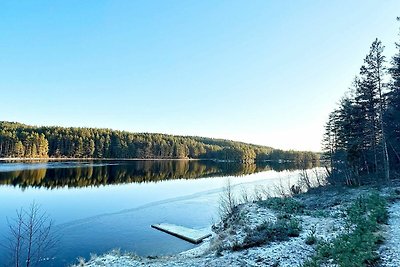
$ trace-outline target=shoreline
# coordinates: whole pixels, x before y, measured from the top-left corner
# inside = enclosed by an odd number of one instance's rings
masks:
[[[124,254],[117,250],[98,256],[92,257],[87,263],[82,259],[79,264],[73,266],[97,267],[104,266],[149,266],[158,267],[165,266],[172,267],[213,266],[307,266],[314,258],[317,252],[319,242],[333,243],[342,236],[352,232],[346,226],[348,219],[343,215],[358,199],[373,195],[375,191],[388,201],[396,194],[396,199],[388,205],[391,210],[396,207],[400,215],[400,181],[395,181],[395,185],[388,186],[380,189],[372,186],[364,186],[357,188],[337,187],[329,186],[312,189],[307,193],[285,198],[272,198],[264,200],[252,201],[237,205],[232,214],[213,226],[213,235],[197,247],[169,256],[157,256],[141,257],[128,252]],[[282,216],[290,218],[290,222],[300,223],[299,231],[284,238],[265,241],[259,239],[265,229],[282,220]],[[392,252],[389,256],[381,255],[384,262],[388,257],[391,261],[400,259]],[[400,245],[396,242],[392,242],[392,251],[399,251]],[[398,225],[390,225],[394,221],[389,217],[388,227],[398,228]],[[272,228],[274,234],[284,231],[279,228]],[[386,226],[382,226],[382,231],[386,231]],[[387,241],[392,237],[387,236]],[[393,266],[386,262],[387,266]]]
[[[185,159],[175,159],[155,158],[147,159],[137,158],[0,158],[0,161],[85,161],[89,160],[108,161],[191,161],[210,160],[214,160],[212,159],[193,159],[189,158]]]
[[[52,157],[44,158],[8,158],[0,157],[0,162],[3,161],[70,161],[68,160],[75,161],[95,160],[100,161],[212,161],[222,163],[228,163],[255,164],[263,162],[264,163],[277,163],[281,164],[290,163],[294,163],[294,161],[286,160],[262,160],[251,162],[244,162],[231,160],[227,160],[211,158],[198,158],[200,159],[194,158],[84,158],[64,157],[56,158]],[[313,163],[313,161],[309,161]]]

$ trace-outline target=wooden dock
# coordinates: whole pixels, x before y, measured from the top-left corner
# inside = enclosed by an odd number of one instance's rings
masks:
[[[200,243],[206,238],[211,236],[211,232],[208,230],[198,230],[171,224],[164,223],[160,224],[155,224],[151,225],[151,227],[169,234],[194,244],[198,244]]]

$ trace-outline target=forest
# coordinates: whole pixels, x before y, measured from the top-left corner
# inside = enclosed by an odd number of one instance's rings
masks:
[[[192,136],[177,136],[164,134],[146,133],[134,133],[105,129],[89,128],[41,127],[31,126],[19,123],[1,121],[0,126],[0,158],[69,158],[126,159],[210,159],[250,163],[258,161],[286,161],[300,164],[311,161],[315,162],[319,160],[319,154],[314,152],[294,151],[284,151],[268,147],[221,139],[216,139]]]
[[[349,184],[359,184],[369,182],[371,178],[389,182],[391,178],[398,176],[400,168],[400,43],[396,43],[396,54],[388,61],[384,54],[384,47],[381,41],[376,38],[372,44],[357,75],[349,89],[340,101],[337,108],[331,112],[325,127],[325,132],[323,140],[324,158],[330,162],[331,168],[331,181]]]

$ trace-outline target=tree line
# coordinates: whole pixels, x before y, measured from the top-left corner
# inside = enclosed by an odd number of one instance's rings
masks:
[[[375,39],[360,69],[351,86],[339,103],[337,108],[330,113],[329,118],[325,126],[325,132],[323,140],[324,157],[331,163],[331,181],[336,182],[344,182],[348,184],[362,183],[377,175],[388,182],[400,169],[400,43],[396,43],[397,52],[388,63],[384,53],[384,47],[379,39]]]
[[[310,159],[315,161],[319,160],[319,155],[311,152],[277,150],[270,147],[250,144],[221,139],[216,139],[192,136],[177,136],[164,134],[144,133],[133,133],[108,129],[61,127],[40,127],[30,126],[19,123],[2,121],[0,125],[0,157],[19,158],[102,158],[175,159],[212,159],[250,163],[263,160],[280,160],[302,162]]]

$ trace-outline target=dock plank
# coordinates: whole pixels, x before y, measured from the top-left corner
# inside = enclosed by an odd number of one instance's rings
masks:
[[[151,225],[151,227],[164,232],[192,243],[197,244],[201,243],[204,239],[211,236],[211,232],[208,230],[198,230],[185,227],[177,225],[165,223],[160,223],[162,224],[155,224]]]

